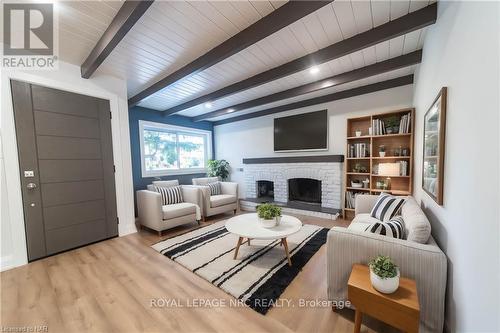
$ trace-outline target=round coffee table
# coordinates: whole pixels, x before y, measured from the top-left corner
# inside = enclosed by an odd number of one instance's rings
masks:
[[[302,226],[302,222],[298,219],[292,216],[284,215],[282,216],[280,224],[272,228],[264,228],[261,224],[256,213],[252,213],[248,214],[244,214],[233,217],[228,220],[225,225],[226,229],[231,233],[239,236],[235,250],[234,259],[237,258],[239,248],[246,238],[249,246],[251,239],[268,240],[281,239],[281,243],[284,247],[289,266],[291,266],[291,262],[286,237],[287,237],[299,231]]]

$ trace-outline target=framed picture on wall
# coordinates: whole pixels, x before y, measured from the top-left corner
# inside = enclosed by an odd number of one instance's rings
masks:
[[[444,167],[445,139],[445,133],[447,94],[447,88],[443,87],[426,113],[424,118],[423,153],[422,187],[426,193],[434,199],[439,205],[443,205],[443,189]]]

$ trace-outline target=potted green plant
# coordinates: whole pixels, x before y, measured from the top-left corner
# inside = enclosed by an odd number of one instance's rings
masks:
[[[398,133],[399,131],[400,118],[397,116],[391,116],[393,117],[386,118],[384,121],[386,132],[388,134]]]
[[[378,255],[377,257],[370,261],[369,265],[370,271],[370,278],[372,286],[377,290],[382,293],[390,294],[394,292],[398,289],[399,285],[400,272],[398,267],[394,263],[388,256]]]
[[[218,177],[223,181],[224,181],[228,178],[230,170],[229,168],[229,164],[230,163],[223,159],[221,160],[209,160],[208,162],[207,169],[207,173],[208,177]]]
[[[381,157],[385,157],[385,149],[386,151],[385,145],[381,145],[380,147],[379,145],[379,156]]]
[[[274,204],[264,203],[265,204],[258,205],[256,209],[257,209],[257,214],[261,223],[263,227],[267,228],[271,228],[279,224],[281,220],[281,208]]]

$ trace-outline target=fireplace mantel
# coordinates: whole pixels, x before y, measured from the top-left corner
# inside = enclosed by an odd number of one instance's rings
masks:
[[[243,158],[243,164],[264,164],[287,163],[311,163],[334,162],[338,163],[344,162],[344,155],[315,155],[311,156],[286,156],[274,157],[252,158]]]

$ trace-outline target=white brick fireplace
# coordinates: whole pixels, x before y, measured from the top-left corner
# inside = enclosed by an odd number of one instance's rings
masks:
[[[310,162],[293,162],[298,159],[296,157],[287,162],[285,158],[275,158],[280,163],[273,163],[273,159],[248,159],[244,160],[245,165],[244,172],[246,192],[246,198],[258,198],[257,181],[272,181],[274,184],[274,201],[286,203],[289,195],[288,180],[295,178],[307,178],[321,181],[321,207],[341,209],[341,184],[342,180],[343,158],[339,161],[330,161]],[[259,160],[268,160],[264,163],[259,163]],[[248,164],[245,161],[254,160]],[[302,159],[306,160],[309,158],[305,157]]]

